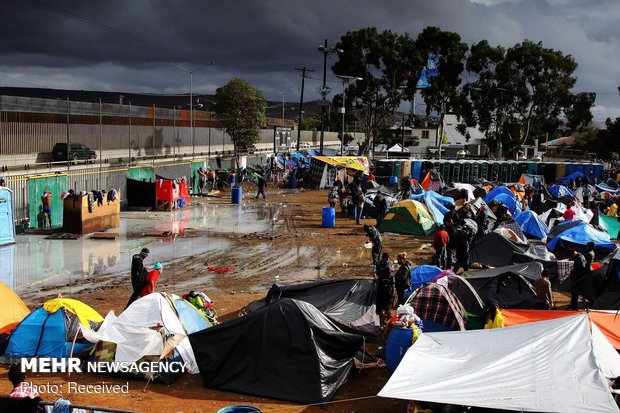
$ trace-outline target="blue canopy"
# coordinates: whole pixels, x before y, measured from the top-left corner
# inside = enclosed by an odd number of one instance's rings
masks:
[[[527,235],[537,239],[542,239],[546,237],[549,231],[547,224],[543,222],[540,218],[537,213],[531,210],[526,210],[521,212],[516,216],[514,218],[517,223],[521,226],[523,232]]]
[[[497,196],[501,194],[505,194],[513,198],[514,200],[515,195],[508,187],[502,186],[498,186],[489,192],[484,198],[484,202],[488,204],[489,203],[493,200],[496,199]]]
[[[607,232],[600,230],[585,222],[577,219],[574,219],[569,221],[563,222],[556,225],[549,231],[548,236],[547,248],[553,252],[559,247],[568,249],[571,248],[578,250],[585,250],[586,246],[589,242],[595,242],[595,249],[615,250],[616,246],[611,240]]]
[[[575,193],[565,186],[561,185],[552,185],[548,190],[549,194],[553,197],[556,198],[571,197],[575,197]]]
[[[411,270],[411,291],[414,291],[423,284],[431,281],[437,275],[443,271],[443,270],[435,266],[429,265],[423,265],[416,267]]]
[[[562,185],[568,185],[571,180],[574,181],[578,178],[583,179],[581,178],[585,178],[585,174],[582,172],[574,172],[560,179]]]
[[[409,199],[415,200],[424,203],[431,214],[436,224],[439,225],[443,224],[443,217],[449,211],[444,205],[454,204],[454,198],[443,196],[434,191],[424,191],[420,193],[410,195]]]

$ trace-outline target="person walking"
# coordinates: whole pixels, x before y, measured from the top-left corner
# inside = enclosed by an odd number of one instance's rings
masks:
[[[382,239],[380,232],[373,226],[369,225],[365,225],[363,227],[368,239],[372,244],[372,251],[371,249],[373,268],[373,272],[375,272],[379,262],[383,246]]]
[[[376,227],[379,227],[383,221],[388,209],[387,202],[383,195],[381,191],[378,191],[377,195],[374,197],[373,202],[375,207],[376,215]]]
[[[454,264],[453,271],[456,274],[460,268],[463,268],[464,272],[468,271],[469,267],[469,251],[471,239],[469,235],[467,230],[461,227],[456,230],[456,238],[455,242],[456,254],[456,263]]]
[[[534,285],[536,293],[537,301],[534,308],[539,309],[549,310],[554,308],[554,304],[552,290],[548,272],[545,268],[541,273],[540,278],[536,280]]]
[[[52,224],[51,198],[53,194],[50,190],[44,190],[43,194],[41,197],[42,204],[43,222],[43,228],[47,227],[46,226],[46,218],[48,223],[49,228],[51,228]]]
[[[363,210],[366,196],[365,197],[366,190],[364,189],[362,190],[358,190],[356,197],[354,199],[354,215],[356,224],[361,224],[360,220],[361,220]]]
[[[443,223],[436,232],[434,236],[433,244],[435,251],[434,263],[443,270],[447,269],[447,249],[450,239]]]
[[[259,175],[257,179],[257,189],[258,187],[257,193],[255,199],[259,199],[259,195],[262,195],[264,200],[266,198],[265,191],[266,182],[265,178],[261,175]]]
[[[394,297],[394,279],[392,275],[390,262],[389,261],[389,254],[385,251],[381,257],[376,270],[374,274],[374,278],[377,283],[376,307],[382,324],[384,326],[391,317],[391,310]]]
[[[146,282],[140,293],[140,297],[143,297],[154,292],[159,278],[163,270],[163,266],[160,262],[156,262],[152,270],[147,274],[146,278]]]
[[[148,248],[143,248],[140,252],[132,257],[131,268],[131,281],[133,292],[126,306],[127,307],[141,296],[141,292],[145,285],[148,272],[144,265],[144,259],[147,258],[150,252]]]
[[[397,255],[397,260],[399,267],[394,275],[395,287],[399,305],[403,305],[405,302],[405,292],[411,289],[411,262],[408,260],[406,252],[402,252]]]

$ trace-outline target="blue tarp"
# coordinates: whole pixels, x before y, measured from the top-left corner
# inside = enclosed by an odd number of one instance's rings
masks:
[[[618,188],[613,188],[607,185],[602,183],[603,184],[599,184],[595,185],[595,187],[598,192],[605,192],[609,193],[613,195],[617,195],[619,191]]]
[[[515,194],[507,187],[503,186],[498,186],[489,192],[484,198],[484,202],[488,204],[489,203],[493,200],[500,194],[505,194],[512,197],[514,199]]]
[[[560,179],[562,185],[568,185],[571,180],[574,181],[578,178],[583,179],[586,175],[582,172],[574,172]]]
[[[572,197],[576,197],[575,196],[574,192],[565,186],[561,185],[552,185],[548,190],[549,194],[554,198]]]
[[[553,252],[559,247],[568,249],[573,248],[579,250],[585,250],[587,243],[594,242],[597,249],[603,249],[612,251],[616,249],[616,245],[612,242],[608,233],[598,229],[587,223],[580,220],[574,219],[569,221],[563,222],[556,225],[549,232],[548,237],[547,248]]]
[[[416,267],[411,270],[411,291],[414,291],[423,284],[432,280],[436,276],[443,271],[443,270],[435,266],[429,265],[423,265]]]
[[[517,223],[521,226],[523,232],[527,235],[537,239],[542,239],[546,237],[549,231],[548,227],[539,217],[537,213],[531,210],[526,210],[521,212],[516,216],[514,218]]]
[[[410,195],[409,199],[415,200],[424,203],[431,214],[436,224],[439,225],[443,224],[443,217],[449,211],[444,205],[454,204],[454,198],[443,196],[434,191],[423,191],[422,193]]]

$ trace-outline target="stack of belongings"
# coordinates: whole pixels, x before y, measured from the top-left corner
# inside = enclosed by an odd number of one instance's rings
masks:
[[[452,183],[450,187],[444,192],[444,196],[449,197],[453,199],[455,204],[459,207],[466,203],[474,201],[476,197],[473,192],[477,189],[473,185],[465,183]]]

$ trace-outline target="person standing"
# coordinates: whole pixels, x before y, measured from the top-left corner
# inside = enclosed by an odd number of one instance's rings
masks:
[[[579,297],[580,289],[580,284],[586,276],[588,272],[587,263],[586,258],[580,253],[574,250],[570,250],[569,255],[573,262],[574,263],[573,270],[570,276],[571,284],[571,290],[570,288],[571,296],[569,310],[578,310]]]
[[[548,310],[553,308],[554,306],[551,284],[548,272],[545,268],[541,273],[540,278],[536,280],[534,287],[536,292],[537,301],[535,305],[535,309],[541,309]]]
[[[589,208],[590,197],[592,193],[589,185],[586,182],[583,187],[582,193],[583,205],[585,208]]]
[[[140,297],[143,297],[154,292],[158,281],[159,277],[163,271],[163,266],[160,262],[156,262],[152,270],[147,274],[146,278],[146,282],[140,293]]]
[[[148,272],[144,266],[144,259],[147,258],[150,252],[148,248],[142,248],[141,253],[136,254],[132,257],[131,268],[131,278],[132,288],[133,292],[126,306],[127,307],[136,300],[140,297],[141,292],[144,287],[146,283],[146,278]]]
[[[434,240],[433,245],[434,245],[435,253],[434,261],[437,266],[443,270],[447,269],[447,249],[450,239],[443,223],[436,232],[434,236]]]
[[[394,297],[394,279],[392,275],[390,262],[389,261],[389,254],[385,251],[382,255],[377,267],[374,277],[377,284],[376,307],[382,324],[385,325],[391,317],[391,310]]]
[[[594,263],[595,259],[595,253],[594,251],[595,247],[595,243],[593,242],[588,242],[586,245],[586,250],[583,255],[586,261],[586,265],[587,273],[589,274],[592,270],[592,264]]]
[[[206,174],[201,166],[198,170],[198,184],[199,194],[203,194],[206,184]]]
[[[370,225],[365,225],[363,227],[368,239],[372,244],[372,250],[371,250],[373,266],[373,272],[375,272],[379,262],[383,246],[382,239],[380,232],[374,227]]]
[[[386,200],[383,196],[381,191],[378,192],[373,201],[375,206],[376,216],[376,226],[379,227],[383,221],[388,209]]]
[[[260,194],[261,195],[262,195],[264,200],[266,198],[265,191],[266,182],[265,178],[261,175],[259,175],[257,179],[257,189],[258,187],[257,193],[255,198],[258,199]]]
[[[405,292],[411,289],[411,262],[408,260],[406,252],[402,252],[397,255],[397,260],[399,267],[397,271],[394,276],[395,286],[396,292],[398,299],[398,304],[402,306],[405,302]]]
[[[51,228],[52,224],[51,198],[53,194],[50,190],[44,190],[43,194],[41,198],[43,209],[42,208],[43,216],[43,228],[47,227],[46,226],[46,218],[50,228]]]
[[[358,190],[356,197],[354,199],[354,215],[356,224],[361,224],[360,220],[361,220],[363,210],[366,196],[365,197],[366,190],[364,189],[362,190]]]
[[[465,229],[461,227],[456,230],[456,238],[455,242],[456,254],[456,263],[454,264],[453,271],[456,274],[461,267],[466,272],[469,268],[469,251],[471,239],[468,233]]]
[[[328,195],[328,201],[329,205],[331,208],[335,208],[337,200],[338,200],[338,188],[334,185],[329,192]]]

